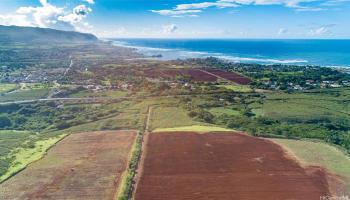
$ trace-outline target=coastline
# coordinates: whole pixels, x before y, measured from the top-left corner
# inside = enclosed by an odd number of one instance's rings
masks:
[[[146,57],[143,59],[151,59],[163,61],[179,60],[184,60],[194,58],[203,58],[214,57],[226,61],[236,63],[252,64],[267,65],[282,65],[289,66],[287,65],[300,66],[311,66],[328,67],[343,70],[350,74],[350,64],[319,64],[315,63],[308,59],[301,57],[283,58],[283,59],[276,56],[276,58],[259,55],[255,56],[251,55],[241,55],[238,53],[235,55],[228,53],[219,52],[211,51],[205,51],[182,48],[160,47],[156,47],[149,45],[139,45],[128,42],[129,41],[134,41],[131,39],[104,39],[112,44],[112,45],[126,48],[130,48],[140,54],[144,55]],[[170,40],[172,41],[182,43],[180,39],[178,40]],[[148,39],[136,39],[139,40],[148,41]]]

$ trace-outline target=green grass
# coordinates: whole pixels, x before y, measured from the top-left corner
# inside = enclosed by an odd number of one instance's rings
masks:
[[[0,177],[0,182],[4,181],[5,180],[18,172],[22,170],[28,165],[31,163],[40,159],[46,154],[47,150],[63,138],[66,135],[59,135],[59,136],[35,142],[35,144],[33,148],[19,148],[14,150],[9,156],[14,156],[15,158],[14,162],[11,163],[13,163],[8,169],[6,173],[1,176]]]
[[[332,121],[350,121],[350,108],[349,104],[346,99],[350,99],[350,95],[346,93],[338,97],[320,93],[295,93],[289,94],[276,92],[267,94],[267,98],[262,105],[252,104],[250,106],[255,114],[260,115],[274,119],[279,120],[289,120],[308,121],[313,120],[328,119]]]
[[[128,92],[124,91],[116,91],[110,90],[108,91],[95,92],[89,91],[82,91],[71,95],[69,96],[75,98],[92,97],[104,97],[119,98],[124,97],[128,95]]]
[[[49,90],[48,88],[44,88],[40,89],[24,90],[20,90],[12,93],[0,95],[0,102],[11,101],[31,100],[34,99],[46,98],[48,94]]]
[[[347,191],[350,195],[350,158],[342,151],[335,147],[322,142],[304,141],[284,139],[273,139],[271,140],[281,145],[291,152],[305,164],[311,166],[320,166],[325,168],[338,175],[344,177],[346,184]]]
[[[166,107],[160,106],[162,107],[154,107],[152,112],[150,124],[150,130],[156,129],[159,128],[170,128],[182,126],[198,125],[205,124],[203,123],[194,121],[194,120],[187,115],[187,111],[184,109],[180,107]]]
[[[19,85],[17,84],[6,84],[0,83],[0,93],[4,93],[15,90],[15,89],[19,88]]]
[[[214,126],[195,125],[190,126],[186,126],[170,128],[158,128],[152,131],[155,132],[170,132],[187,131],[192,131],[202,133],[206,132],[223,131],[236,131],[234,130],[225,128]]]
[[[245,85],[217,85],[217,87],[221,87],[232,91],[239,92],[251,92],[253,91],[249,86]]]
[[[208,111],[213,114],[217,116],[224,114],[234,116],[240,115],[240,112],[237,110],[235,110],[229,107],[212,107],[214,108],[210,108]]]
[[[0,130],[0,154],[1,158],[2,158],[15,148],[16,148],[22,144],[23,142],[24,141],[31,137],[32,133],[28,131],[24,131],[6,130]]]

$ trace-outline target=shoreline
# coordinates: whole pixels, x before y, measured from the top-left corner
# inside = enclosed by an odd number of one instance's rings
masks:
[[[340,70],[344,70],[348,73],[350,73],[350,65],[327,65],[313,64],[309,61],[305,59],[282,59],[266,58],[262,58],[242,56],[235,56],[223,53],[212,52],[202,51],[194,51],[185,49],[177,48],[160,48],[156,47],[140,46],[129,44],[125,41],[114,39],[104,39],[104,41],[108,41],[111,45],[118,47],[129,48],[136,52],[145,56],[144,59],[149,59],[161,61],[185,60],[188,59],[204,59],[209,57],[213,57],[221,60],[233,63],[251,64],[255,64],[267,66],[272,65],[295,66],[304,66],[321,67],[325,67],[332,68]]]

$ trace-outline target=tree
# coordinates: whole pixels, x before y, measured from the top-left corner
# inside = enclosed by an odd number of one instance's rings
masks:
[[[11,121],[7,116],[1,115],[0,118],[0,128],[5,128],[10,127],[12,126],[12,122]]]

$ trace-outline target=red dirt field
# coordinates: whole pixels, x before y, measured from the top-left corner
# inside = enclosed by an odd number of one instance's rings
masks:
[[[256,138],[246,135],[235,133],[215,133],[199,134],[190,132],[155,133],[149,135],[144,161],[143,172],[139,181],[135,196],[136,200],[217,200],[319,200],[321,196],[329,194],[328,185],[323,170],[315,168],[311,170],[302,168],[298,163],[287,155],[281,147],[267,140]]]
[[[117,191],[118,184],[122,174],[126,169],[128,156],[135,139],[136,131],[104,131],[102,132],[90,132],[70,135],[53,147],[44,158],[30,165],[24,170],[0,185],[0,200],[48,199],[59,200],[64,199],[85,200],[114,199]]]
[[[153,78],[160,78],[173,79],[177,77],[175,76],[181,76],[188,77],[192,80],[196,82],[213,82],[217,81],[217,77],[204,72],[198,69],[146,69],[148,70],[144,70],[144,74],[146,77]]]
[[[218,81],[218,78],[222,78],[235,83],[245,85],[252,83],[250,79],[237,73],[224,71],[223,70],[215,69],[194,69],[196,68],[187,69],[183,68],[185,69],[147,69],[143,71],[143,73],[146,77],[153,78],[158,78],[173,79],[177,77],[175,76],[181,76],[188,77],[192,80],[196,82],[214,82]]]
[[[251,83],[251,79],[248,78],[237,73],[224,71],[223,70],[215,69],[204,69],[208,72],[223,78],[229,80],[238,84],[245,85],[249,84]]]

